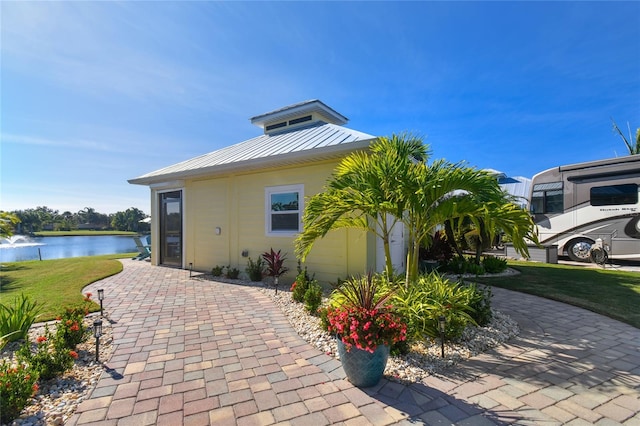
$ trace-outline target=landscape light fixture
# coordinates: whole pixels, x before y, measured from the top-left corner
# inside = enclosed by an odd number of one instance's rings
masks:
[[[444,350],[444,344],[446,325],[446,318],[444,315],[440,315],[438,319],[439,328],[441,340],[441,357],[443,358],[445,357]]]
[[[100,338],[102,334],[102,320],[94,320],[93,324],[93,328],[94,336],[96,339],[96,362],[99,362],[99,346]]]
[[[104,289],[98,289],[98,298],[100,302],[100,304],[101,318],[103,315],[103,307],[104,293]]]
[[[189,265],[189,278],[191,278],[192,277],[193,263],[190,262]]]

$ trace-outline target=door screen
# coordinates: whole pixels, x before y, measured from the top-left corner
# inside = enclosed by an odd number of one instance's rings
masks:
[[[182,204],[181,199],[182,191],[173,191],[173,192],[160,193],[160,264],[170,266],[182,267]]]

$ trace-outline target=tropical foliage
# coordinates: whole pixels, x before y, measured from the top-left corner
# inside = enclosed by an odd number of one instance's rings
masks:
[[[399,287],[393,299],[393,303],[407,325],[409,338],[419,340],[429,337],[433,338],[439,336],[439,317],[444,315],[446,322],[446,335],[452,338],[459,336],[467,325],[476,325],[472,304],[488,303],[490,308],[490,301],[485,299],[482,294],[478,294],[476,288],[449,281],[435,272],[428,275],[420,277],[408,285]]]
[[[498,229],[512,238],[514,249],[524,255],[529,254],[525,239],[537,242],[534,223],[528,213],[514,204],[512,199],[502,191],[496,180],[490,173],[443,160],[437,160],[428,164],[429,151],[420,138],[409,134],[378,138],[370,147],[370,151],[353,153],[342,160],[325,186],[324,191],[311,197],[306,206],[303,218],[304,230],[296,240],[296,252],[303,261],[317,239],[324,237],[329,231],[344,228],[355,228],[374,233],[383,240],[387,276],[393,277],[389,240],[393,226],[404,226],[407,230],[408,248],[406,282],[417,279],[421,246],[429,246],[431,238],[440,226],[448,221],[464,219],[486,234],[485,239],[492,239]]]
[[[0,348],[4,347],[9,342],[16,341],[26,338],[29,330],[37,318],[40,311],[40,307],[37,302],[32,302],[26,295],[22,294],[15,298],[12,305],[0,304]]]
[[[289,268],[283,265],[286,260],[286,254],[282,254],[280,249],[276,252],[271,248],[269,252],[262,253],[262,257],[266,263],[266,275],[276,278],[288,272]]]
[[[261,255],[266,264],[265,274],[273,278],[273,282],[277,293],[278,287],[278,280],[280,276],[288,272],[289,268],[284,265],[286,258],[286,254],[282,254],[280,249],[276,253],[271,247],[269,252],[265,252]]]
[[[20,219],[15,215],[4,211],[0,211],[0,237],[7,237],[13,235],[15,226],[20,222]]]
[[[640,128],[636,129],[635,140],[635,144],[633,144],[633,140],[631,134],[631,129],[628,123],[627,124],[628,129],[629,137],[628,139],[612,119],[613,126],[613,130],[619,134],[626,146],[630,155],[640,155]]]

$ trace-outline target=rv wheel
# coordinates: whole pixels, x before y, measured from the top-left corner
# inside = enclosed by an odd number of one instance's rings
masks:
[[[573,261],[580,262],[590,262],[590,250],[591,246],[594,242],[588,239],[577,239],[570,242],[567,246],[567,254],[569,258]]]

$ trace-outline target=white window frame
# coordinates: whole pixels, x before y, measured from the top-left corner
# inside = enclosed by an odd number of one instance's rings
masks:
[[[265,232],[266,236],[287,237],[295,236],[302,231],[303,227],[302,222],[302,216],[304,209],[304,184],[296,184],[294,185],[288,185],[265,187]],[[272,221],[271,220],[272,213],[271,208],[271,196],[275,194],[288,193],[292,193],[297,191],[298,195],[298,229],[294,231],[273,231],[271,228]],[[285,213],[295,213],[296,211],[290,210]]]

